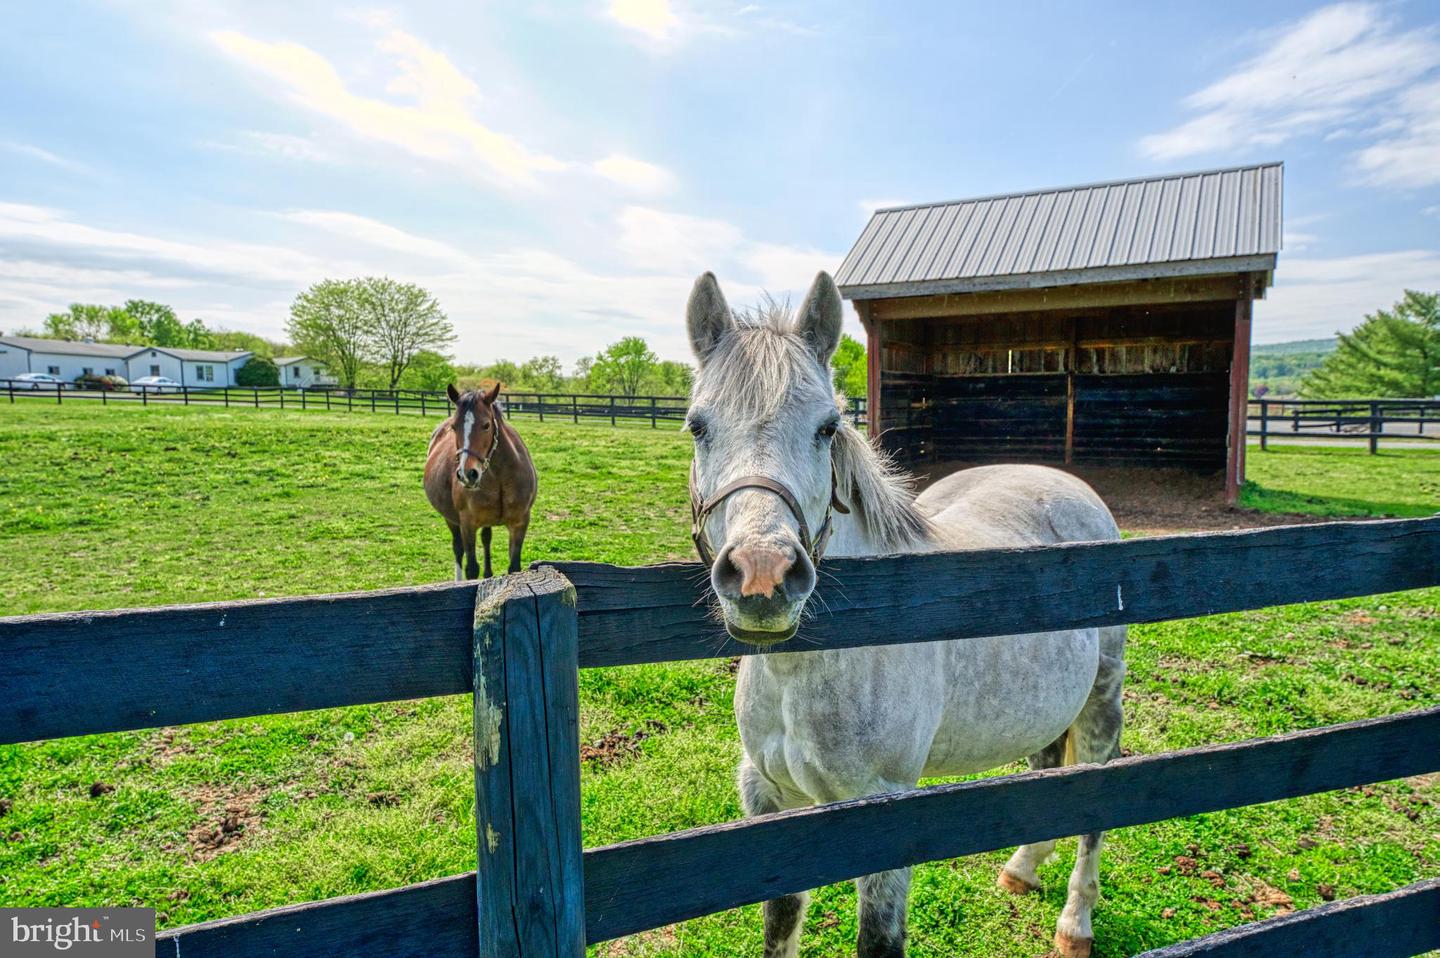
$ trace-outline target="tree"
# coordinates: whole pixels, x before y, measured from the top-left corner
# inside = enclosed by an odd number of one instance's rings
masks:
[[[687,396],[693,386],[694,370],[686,363],[669,360],[665,360],[658,363],[650,380],[646,385],[657,394],[671,396]]]
[[[862,398],[867,395],[868,373],[865,346],[848,334],[843,334],[839,345],[831,358],[831,364],[835,385],[849,398]]]
[[[422,350],[416,353],[401,379],[401,383],[404,388],[423,390],[441,390],[456,381],[457,375],[456,370],[445,355],[429,350]]]
[[[1324,399],[1369,397],[1419,398],[1440,395],[1440,294],[1406,290],[1402,299],[1389,310],[1376,310],[1349,334],[1339,334],[1337,347],[1318,368],[1309,373],[1302,382],[1301,391],[1304,396]]]
[[[67,312],[50,314],[44,321],[44,329],[47,336],[53,338],[80,340],[88,339],[99,340],[107,338],[110,330],[110,308],[93,304],[82,304],[76,303],[70,305]]]
[[[593,357],[583,356],[576,361],[572,378],[572,389],[578,392],[586,392],[591,389],[594,361]]]
[[[455,339],[453,328],[434,296],[417,285],[398,282],[387,277],[367,277],[351,283],[364,318],[365,333],[377,362],[385,367],[389,381],[389,388],[394,389],[417,353],[422,350],[439,350]]]
[[[532,358],[524,363],[519,370],[520,378],[525,384],[526,388],[539,392],[559,392],[564,386],[563,366],[557,356],[545,355]]]
[[[235,372],[236,385],[246,387],[273,387],[281,385],[278,368],[271,358],[256,355],[252,357]]]
[[[632,398],[637,394],[641,385],[654,371],[658,363],[658,358],[641,337],[630,336],[610,345],[594,359],[591,376],[592,382],[597,382],[604,388]]]
[[[304,354],[320,359],[338,372],[342,385],[350,389],[354,388],[362,366],[373,354],[373,344],[369,336],[370,326],[354,281],[324,280],[299,294],[293,304],[286,328],[289,338]]]
[[[518,385],[521,379],[521,367],[512,361],[501,359],[491,364],[477,369],[474,374],[477,384],[484,381],[493,382],[500,382],[508,388]]]

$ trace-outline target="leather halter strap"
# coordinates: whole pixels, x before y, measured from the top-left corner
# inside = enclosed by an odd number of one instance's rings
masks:
[[[480,460],[479,470],[482,475],[487,471],[491,460],[498,447],[500,432],[498,416],[492,406],[491,410],[492,428],[492,441],[488,451],[483,458],[467,446],[458,449],[455,456],[457,469],[464,456],[468,455],[475,459]]]
[[[798,501],[788,487],[773,478],[761,475],[743,476],[726,484],[706,498],[700,497],[695,481],[695,465],[692,459],[690,474],[690,494],[692,517],[692,538],[699,558],[705,565],[713,565],[715,556],[709,545],[705,532],[705,524],[710,513],[734,493],[744,489],[760,489],[777,495],[796,519],[802,547],[814,563],[818,563],[824,553],[833,529],[832,512],[848,514],[850,510],[838,497],[836,472],[832,459],[830,500],[827,504],[824,516],[816,535],[812,540],[808,524]]]

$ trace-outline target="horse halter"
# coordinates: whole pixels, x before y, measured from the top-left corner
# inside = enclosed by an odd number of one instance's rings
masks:
[[[468,455],[480,461],[479,466],[479,471],[483,477],[498,446],[500,431],[498,418],[492,406],[491,412],[492,424],[492,441],[489,449],[483,458],[477,453],[467,447],[462,447],[456,451],[455,458],[457,469],[464,456]]]
[[[735,492],[749,488],[765,490],[778,496],[797,520],[802,547],[814,563],[818,563],[823,555],[833,530],[831,513],[849,514],[850,510],[838,497],[836,472],[832,458],[830,498],[822,521],[816,535],[812,541],[807,522],[796,497],[782,482],[763,475],[746,475],[724,485],[707,499],[700,496],[695,480],[695,463],[692,459],[689,488],[692,517],[692,539],[700,559],[707,567],[714,564],[715,556],[709,545],[705,532],[705,525],[709,514]]]

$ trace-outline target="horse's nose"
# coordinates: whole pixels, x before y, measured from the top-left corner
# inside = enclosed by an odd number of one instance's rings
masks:
[[[768,544],[743,544],[736,546],[726,546],[717,557],[712,572],[712,581],[718,594],[728,599],[738,600],[750,597],[767,598],[773,596],[791,601],[803,600],[815,586],[815,571],[809,557],[793,547]]]
[[[464,483],[473,485],[479,481],[481,474],[477,468],[472,468],[465,469],[457,469],[457,475],[461,480]]]

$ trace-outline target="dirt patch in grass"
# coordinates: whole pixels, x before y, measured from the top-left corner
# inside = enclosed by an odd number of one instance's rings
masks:
[[[260,806],[264,799],[263,790],[256,788],[235,792],[213,785],[203,785],[189,794],[198,804],[199,822],[188,832],[187,839],[191,859],[203,863],[233,850],[248,837],[252,836],[258,831],[264,816]]]
[[[664,722],[652,719],[645,722],[638,728],[630,731],[612,730],[590,743],[581,743],[580,758],[582,762],[601,767],[609,767],[639,755],[641,743],[657,734],[662,734],[668,729]]]

